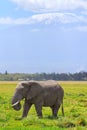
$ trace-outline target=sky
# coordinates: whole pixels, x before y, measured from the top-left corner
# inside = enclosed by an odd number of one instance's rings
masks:
[[[87,71],[87,57],[86,59],[87,53],[87,0],[1,0],[0,3],[0,73],[4,73],[7,69],[8,73],[40,73],[44,72],[49,73],[55,72],[56,73],[73,73],[83,71]]]

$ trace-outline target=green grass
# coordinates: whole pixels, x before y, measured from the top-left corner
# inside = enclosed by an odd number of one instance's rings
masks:
[[[13,110],[11,106],[11,99],[15,89],[17,82],[0,82],[0,130],[38,130],[68,130],[87,130],[87,83],[81,82],[60,82],[60,83],[64,89],[65,93],[64,99],[64,103],[65,117],[62,116],[61,108],[59,111],[58,116],[59,114],[58,118],[53,118],[51,115],[51,109],[48,107],[43,107],[43,118],[41,119],[38,118],[36,114],[36,112],[34,107],[33,105],[28,115],[28,117],[22,120],[21,121],[22,109],[19,111],[17,111]],[[22,103],[23,105],[23,102]]]

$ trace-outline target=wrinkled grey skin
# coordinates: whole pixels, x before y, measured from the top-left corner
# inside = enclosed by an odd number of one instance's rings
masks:
[[[21,108],[20,100],[25,99],[23,110],[22,118],[26,117],[33,103],[35,106],[35,107],[38,117],[42,117],[42,106],[48,106],[52,109],[52,113],[54,117],[56,117],[61,104],[62,104],[62,113],[64,117],[63,102],[64,92],[63,88],[59,85],[58,85],[56,81],[50,80],[46,81],[32,81],[22,82],[17,85],[15,93],[12,99],[12,107],[16,110],[20,110]]]

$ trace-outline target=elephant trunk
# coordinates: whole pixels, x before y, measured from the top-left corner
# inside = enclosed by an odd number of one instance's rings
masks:
[[[21,107],[20,101],[15,95],[12,99],[12,102],[11,103],[13,108],[18,111],[19,109],[20,111]]]

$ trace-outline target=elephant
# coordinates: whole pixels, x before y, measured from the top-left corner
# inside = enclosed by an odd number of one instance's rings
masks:
[[[41,118],[43,117],[42,113],[42,109],[43,105],[45,107],[49,107],[51,108],[53,117],[57,117],[58,111],[61,105],[62,107],[61,106],[62,110],[63,117],[64,116],[63,99],[64,95],[64,91],[63,89],[56,81],[52,80],[47,80],[49,81],[25,81],[19,82],[17,86],[14,94],[12,98],[11,105],[12,103],[12,108],[13,108],[18,111],[19,109],[20,111],[21,107],[20,101],[23,99],[24,99],[24,103],[23,110],[22,118],[27,117],[28,113],[30,109],[33,104],[35,105],[35,107],[37,114],[38,117]]]

